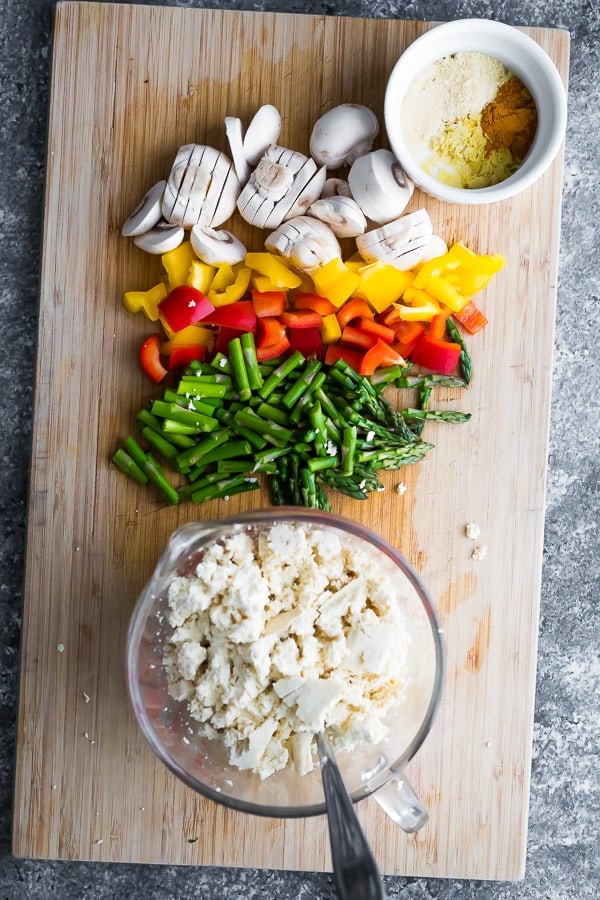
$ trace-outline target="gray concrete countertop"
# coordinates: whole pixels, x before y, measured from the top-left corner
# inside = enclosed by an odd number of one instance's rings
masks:
[[[490,898],[494,900],[579,900],[600,897],[598,753],[599,666],[595,606],[600,595],[599,554],[600,368],[599,364],[600,307],[597,257],[600,192],[598,138],[600,131],[600,6],[587,0],[473,0],[406,2],[391,0],[285,0],[202,2],[183,0],[169,4],[434,20],[445,20],[471,16],[495,18],[516,25],[561,27],[569,31],[572,39],[552,411],[527,872],[523,882],[504,883],[385,878],[389,898]],[[13,859],[9,852],[18,683],[18,657],[36,336],[50,52],[51,4],[48,0],[0,0],[0,395],[2,480],[0,486],[0,823],[0,900],[96,898],[201,898],[205,900],[290,900],[335,898],[335,888],[330,875],[251,870],[68,863]]]

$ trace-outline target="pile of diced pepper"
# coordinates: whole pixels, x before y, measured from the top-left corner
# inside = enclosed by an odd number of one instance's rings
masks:
[[[301,276],[282,258],[266,252],[249,252],[241,264],[212,266],[197,258],[189,240],[161,257],[165,277],[148,290],[125,292],[124,305],[130,312],[142,312],[162,329],[146,337],[140,350],[140,362],[146,374],[157,384],[171,371],[182,370],[193,361],[202,361],[226,350],[231,339],[244,333],[252,333],[259,363],[299,351],[306,357],[313,356],[329,365],[341,358],[360,374],[368,377],[381,368],[410,362],[435,373],[450,375],[456,371],[465,348],[455,323],[472,335],[486,326],[488,320],[472,299],[505,264],[501,254],[478,255],[458,241],[445,254],[405,272],[383,262],[366,263],[362,258],[334,259],[311,274],[311,278]]]
[[[331,510],[328,489],[360,500],[385,487],[378,474],[420,461],[434,447],[421,436],[426,421],[467,422],[470,413],[430,409],[429,402],[434,387],[464,387],[471,379],[471,357],[456,323],[473,335],[488,322],[471,298],[505,263],[500,255],[477,255],[458,242],[443,255],[406,272],[380,262],[336,259],[304,279],[280,258],[265,252],[247,253],[243,264],[211,266],[197,258],[189,242],[184,243],[162,256],[164,278],[150,290],[126,292],[123,303],[130,312],[141,312],[162,327],[145,338],[138,354],[144,372],[158,385],[171,373],[175,383],[140,411],[136,421],[149,450],[130,435],[111,457],[118,467],[140,484],[152,483],[170,505],[186,500],[199,503],[258,489],[260,476],[269,478],[273,503]],[[418,404],[397,410],[383,395],[388,386],[417,389]],[[174,485],[166,469],[174,473],[180,484]]]

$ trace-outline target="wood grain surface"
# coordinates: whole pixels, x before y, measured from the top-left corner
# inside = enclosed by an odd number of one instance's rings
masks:
[[[428,26],[424,23],[68,2],[56,6],[50,112],[37,378],[25,590],[13,847],[16,856],[325,870],[330,868],[326,819],[270,820],[234,813],[196,796],[155,760],[129,709],[124,677],[124,642],[130,612],[170,532],[182,522],[265,505],[269,497],[255,494],[201,507],[164,508],[152,492],[131,483],[109,463],[116,444],[132,431],[135,413],[153,393],[137,368],[134,351],[149,327],[121,307],[123,290],[150,287],[158,278],[160,264],[120,236],[120,225],[149,186],[166,175],[180,144],[206,142],[226,151],[223,117],[236,114],[246,122],[263,102],[275,103],[283,115],[281,143],[307,152],[311,126],[321,113],[338,102],[364,102],[382,118],[385,79],[401,50]],[[428,425],[425,435],[437,445],[422,464],[386,478],[387,490],[362,503],[334,497],[334,510],[371,526],[399,548],[422,575],[437,604],[445,630],[449,668],[443,701],[432,731],[408,772],[430,808],[430,823],[411,837],[391,823],[372,798],[359,804],[359,815],[384,873],[498,879],[520,878],[524,871],[530,770],[562,170],[561,156],[537,184],[516,199],[487,207],[446,206],[415,194],[410,209],[426,205],[437,231],[449,241],[460,238],[479,252],[502,252],[508,264],[480,299],[491,325],[471,343],[476,375],[468,392],[438,392],[436,403],[473,412],[469,425]],[[566,31],[524,29],[549,52],[566,80],[569,40]],[[475,562],[464,527],[478,522],[488,557]],[[262,234],[235,220],[234,229],[257,250]],[[402,496],[394,488],[401,479],[408,488]]]

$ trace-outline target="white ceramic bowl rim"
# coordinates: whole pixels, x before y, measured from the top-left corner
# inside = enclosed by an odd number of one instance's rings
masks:
[[[467,204],[480,204],[509,198],[534,183],[548,168],[556,156],[564,138],[567,115],[567,101],[566,92],[558,70],[544,49],[529,36],[514,26],[487,19],[461,19],[436,26],[419,37],[402,53],[391,72],[386,90],[384,111],[387,133],[391,148],[409,177],[423,190],[438,199]],[[518,171],[497,185],[478,189],[463,189],[445,185],[426,173],[413,158],[402,133],[400,112],[406,92],[414,77],[436,60],[460,51],[478,51],[494,56],[525,83],[533,97],[538,111],[538,125],[532,147]]]

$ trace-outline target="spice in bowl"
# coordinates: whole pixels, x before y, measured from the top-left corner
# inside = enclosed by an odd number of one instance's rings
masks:
[[[503,181],[518,169],[530,149],[537,127],[537,109],[531,94],[523,82],[496,58],[484,53],[466,50],[438,59],[419,74],[408,88],[401,110],[402,125],[408,146],[425,172],[445,184],[459,188],[475,189],[488,187]]]

